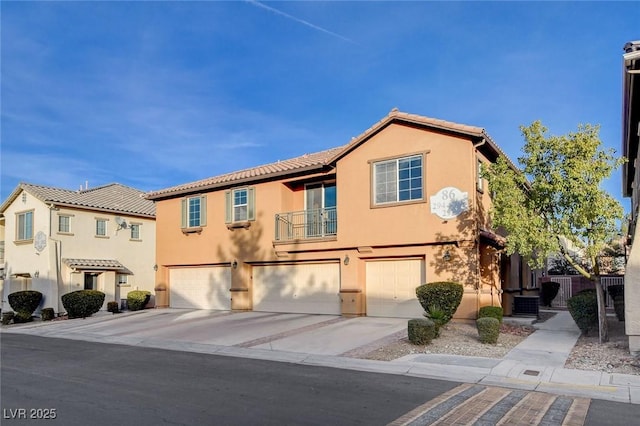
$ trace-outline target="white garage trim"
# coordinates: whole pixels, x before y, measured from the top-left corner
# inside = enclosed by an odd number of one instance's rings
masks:
[[[170,307],[177,308],[223,310],[230,310],[230,294],[231,272],[229,266],[210,266],[208,267],[189,267],[171,268],[169,272]]]
[[[340,286],[340,263],[334,263],[317,263],[277,264],[253,266],[253,305],[255,311],[322,314],[340,315],[341,311],[339,294]]]
[[[366,293],[367,315],[383,317],[414,318],[422,318],[424,311],[418,301],[415,291],[416,287],[425,283],[425,268],[423,259],[405,259],[401,260],[366,261]]]

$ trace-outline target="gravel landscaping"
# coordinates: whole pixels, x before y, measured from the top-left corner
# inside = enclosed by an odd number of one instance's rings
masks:
[[[367,347],[343,355],[358,358],[389,361],[411,354],[428,353],[501,358],[536,329],[531,326],[524,326],[503,324],[497,345],[479,343],[475,322],[463,322],[457,321],[448,323],[441,331],[441,336],[425,346],[413,345],[408,341],[406,331],[399,332],[378,344],[376,348]],[[599,345],[597,331],[579,338],[565,365],[565,368],[640,375],[640,359],[632,357],[628,350],[628,339],[624,332],[624,322],[620,322],[614,317],[608,317],[610,342]],[[542,312],[540,321],[544,321],[556,314],[550,312]]]

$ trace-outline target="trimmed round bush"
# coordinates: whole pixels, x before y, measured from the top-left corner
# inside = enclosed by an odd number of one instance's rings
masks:
[[[436,307],[444,312],[442,320],[444,325],[450,321],[460,304],[464,290],[462,284],[451,282],[435,282],[422,285],[416,288],[416,294],[419,302],[428,315],[431,307]]]
[[[42,321],[50,321],[54,319],[55,313],[53,308],[43,308],[41,311],[41,317]]]
[[[107,311],[113,313],[118,313],[119,311],[119,307],[118,302],[114,301],[111,301],[107,303]]]
[[[16,313],[16,317],[21,316],[17,321],[26,322],[31,321],[32,314],[37,309],[41,302],[43,297],[42,293],[34,290],[26,290],[12,293],[8,295],[8,301],[11,307]]]
[[[480,343],[496,344],[499,336],[500,328],[500,323],[497,318],[489,317],[483,317],[476,320],[476,323],[479,336]]]
[[[583,290],[567,300],[567,306],[570,313],[575,322],[581,331],[586,334],[592,329],[598,329],[598,320],[597,297],[595,289],[589,289],[587,290]]]
[[[478,318],[482,318],[487,317],[496,318],[501,324],[503,319],[503,311],[502,307],[496,306],[485,306],[480,308],[478,314]]]
[[[132,311],[136,311],[144,309],[144,308],[150,299],[151,293],[148,291],[135,290],[127,293],[127,299],[128,309]]]
[[[64,306],[70,319],[73,318],[86,318],[99,311],[102,307],[105,298],[105,294],[96,290],[78,290],[63,295],[61,299]]]
[[[436,336],[436,326],[433,321],[427,318],[421,318],[417,319],[412,319],[408,321],[408,338],[411,343],[415,345],[425,345],[430,343]]]
[[[560,284],[556,282],[551,281],[547,282],[542,282],[542,302],[543,306],[551,307],[553,301],[558,293],[560,288]]]

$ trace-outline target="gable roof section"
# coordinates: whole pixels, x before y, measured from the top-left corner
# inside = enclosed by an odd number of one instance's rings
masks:
[[[501,155],[508,159],[505,153],[496,144],[483,128],[436,119],[418,115],[401,112],[394,108],[388,115],[358,136],[354,138],[333,158],[330,161],[334,163],[360,145],[389,125],[395,122],[419,127],[445,133],[461,136],[465,136],[478,141],[478,142],[485,141],[494,157]]]
[[[74,207],[85,209],[153,218],[155,217],[155,204],[151,201],[144,198],[144,192],[116,183],[89,189],[76,191],[26,183],[20,183],[0,208],[0,212],[4,212],[9,205],[17,198],[21,191],[25,191],[31,194],[42,202],[59,206]]]
[[[470,138],[471,140],[484,143],[481,148],[492,160],[501,155],[507,159],[514,169],[517,169],[502,150],[495,143],[483,128],[472,126],[401,112],[394,108],[388,115],[345,145],[312,154],[308,154],[288,160],[281,161],[180,185],[147,193],[147,199],[154,200],[174,197],[192,193],[235,185],[252,183],[277,177],[281,177],[308,172],[319,171],[334,167],[337,161],[355,149],[376,134],[394,122]]]

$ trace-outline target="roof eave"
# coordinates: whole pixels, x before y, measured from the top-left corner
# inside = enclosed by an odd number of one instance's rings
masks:
[[[172,189],[147,193],[145,196],[146,199],[154,201],[173,198],[187,195],[200,193],[229,188],[243,185],[273,180],[289,176],[294,176],[314,172],[331,167],[326,164],[316,164],[284,171],[275,172],[263,175],[249,177],[219,182],[186,188],[171,190]]]

